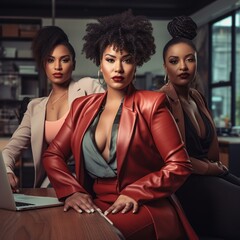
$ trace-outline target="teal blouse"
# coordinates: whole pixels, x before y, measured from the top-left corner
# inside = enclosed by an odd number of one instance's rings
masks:
[[[118,130],[122,109],[122,104],[121,104],[115,117],[111,133],[110,152],[109,159],[105,160],[102,156],[97,147],[95,140],[95,133],[96,129],[100,116],[104,109],[104,107],[102,107],[85,134],[83,140],[82,148],[83,152],[85,169],[92,178],[111,178],[117,176],[117,163],[116,150]]]

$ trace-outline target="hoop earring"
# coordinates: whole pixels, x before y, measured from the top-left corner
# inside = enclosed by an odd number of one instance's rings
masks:
[[[164,81],[164,83],[168,83],[168,76],[165,72]]]
[[[100,70],[98,70],[98,80],[100,85],[103,86],[104,84],[104,80],[101,80],[100,75]]]
[[[132,81],[132,84],[135,84],[137,80],[136,77],[136,71],[134,74],[134,77]]]

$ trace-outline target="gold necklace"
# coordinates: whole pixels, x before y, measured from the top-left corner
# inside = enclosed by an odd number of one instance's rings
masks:
[[[63,94],[55,100],[50,102],[51,106],[51,109],[54,110],[54,104],[57,102],[66,95],[67,91],[65,91],[64,94]]]

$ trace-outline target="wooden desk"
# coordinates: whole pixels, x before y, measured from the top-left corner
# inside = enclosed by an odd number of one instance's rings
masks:
[[[63,212],[63,206],[58,207],[38,209],[34,210],[29,210],[20,212],[16,212],[0,209],[0,240],[11,240],[15,239],[20,240],[33,240],[37,239],[46,240],[76,240],[74,239],[83,240],[115,240],[120,239],[114,230],[114,227],[110,224],[102,217],[98,213],[88,214],[87,213],[79,214],[72,209],[67,212]],[[49,188],[45,189],[41,188],[42,189],[24,189],[23,193],[42,196],[55,196],[54,190]]]
[[[240,137],[218,137],[220,152],[220,160],[228,167],[230,172],[239,177],[240,177]]]

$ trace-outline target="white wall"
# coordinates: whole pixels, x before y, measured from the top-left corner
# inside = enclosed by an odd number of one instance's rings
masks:
[[[76,60],[77,64],[74,73],[74,78],[78,78],[84,76],[91,76],[96,77],[98,69],[91,61],[86,59],[84,55],[81,54],[83,43],[82,39],[85,33],[86,25],[87,23],[96,21],[93,19],[55,19],[55,25],[60,27],[66,32],[69,37],[71,43],[75,49],[77,57]],[[150,72],[154,75],[164,75],[162,56],[162,50],[165,44],[170,38],[170,36],[167,31],[167,25],[168,21],[160,21],[154,20],[150,22],[152,22],[154,31],[153,30],[153,34],[155,39],[156,46],[156,54],[152,56],[151,60],[143,65],[142,67],[138,69],[137,74],[143,74],[146,72]],[[53,20],[44,18],[42,21],[43,26],[51,25]]]

